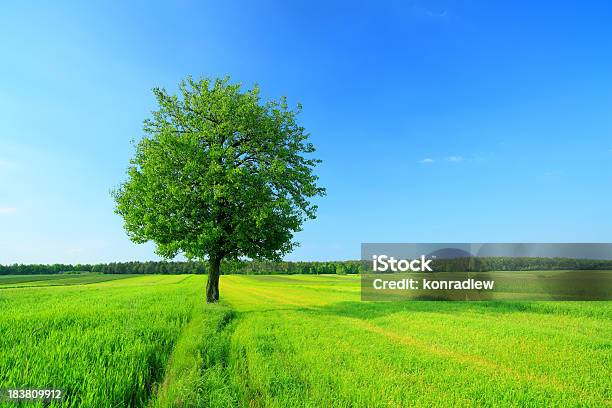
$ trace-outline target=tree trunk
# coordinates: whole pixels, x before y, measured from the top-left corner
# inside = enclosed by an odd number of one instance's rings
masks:
[[[221,258],[215,257],[211,257],[209,261],[209,267],[207,284],[206,291],[206,303],[214,303],[218,302],[219,298],[219,282],[220,268]]]

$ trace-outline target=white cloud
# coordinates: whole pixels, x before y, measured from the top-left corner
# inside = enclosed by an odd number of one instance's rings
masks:
[[[0,215],[9,215],[13,214],[17,212],[17,209],[13,207],[0,207]]]
[[[464,157],[460,156],[450,156],[442,159],[440,159],[444,161],[456,163],[461,162],[465,160]],[[435,163],[437,159],[429,158],[425,158],[421,160],[420,159],[419,163],[426,164],[430,164]]]
[[[448,15],[448,11],[446,10],[442,10],[438,12],[425,9],[425,14],[429,17],[436,17],[440,18],[441,17],[445,17]]]
[[[460,162],[464,160],[465,159],[461,156],[451,156],[447,158],[448,161],[453,162]]]

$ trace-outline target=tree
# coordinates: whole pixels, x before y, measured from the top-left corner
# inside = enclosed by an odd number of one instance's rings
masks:
[[[127,180],[112,192],[116,202],[116,212],[124,218],[124,227],[131,240],[138,243],[153,241],[160,256],[171,258],[182,252],[189,259],[207,260],[209,265],[206,293],[207,303],[219,300],[219,279],[221,260],[244,258],[278,260],[298,244],[292,240],[294,233],[300,230],[304,221],[315,218],[317,207],[310,202],[313,197],[325,195],[325,190],[317,185],[318,177],[312,172],[320,161],[309,156],[315,150],[304,128],[295,120],[302,108],[290,109],[285,98],[262,103],[258,85],[244,92],[239,84],[230,83],[229,78],[196,80],[188,77],[180,83],[178,95],[172,95],[162,88],[153,89],[159,107],[144,123],[144,136],[137,144],[127,172]]]

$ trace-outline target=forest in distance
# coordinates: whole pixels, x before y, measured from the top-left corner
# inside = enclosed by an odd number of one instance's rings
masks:
[[[204,262],[192,261],[135,261],[131,262],[118,262],[95,264],[24,264],[0,265],[0,275],[23,275],[77,273],[87,272],[109,274],[207,274],[208,265]],[[576,259],[572,258],[506,257],[468,257],[470,258],[439,259],[431,265],[434,272],[503,271],[560,270],[612,270],[612,260]],[[253,275],[276,274],[284,275],[297,274],[351,274],[370,273],[372,265],[370,261],[349,260],[345,261],[283,261],[279,262],[255,260],[251,261],[227,261],[222,264],[221,269],[222,274],[238,274]]]

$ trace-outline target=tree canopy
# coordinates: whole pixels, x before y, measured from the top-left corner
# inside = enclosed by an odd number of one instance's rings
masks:
[[[304,128],[295,120],[302,108],[289,109],[286,98],[262,102],[258,85],[244,92],[240,84],[231,84],[229,78],[195,80],[189,77],[180,83],[178,94],[170,94],[161,87],[153,90],[159,108],[144,123],[144,136],[138,143],[127,173],[127,180],[115,190],[116,212],[124,218],[126,232],[135,243],[155,242],[157,254],[170,259],[180,253],[191,259],[208,259],[210,266],[207,293],[207,301],[218,301],[218,274],[221,260],[244,258],[278,260],[296,246],[292,236],[300,230],[304,221],[315,218],[317,208],[310,200],[326,193],[318,184],[314,169],[320,160],[310,157],[315,150]]]

